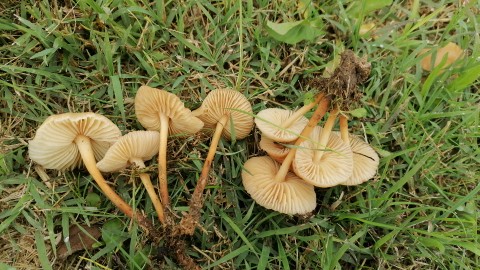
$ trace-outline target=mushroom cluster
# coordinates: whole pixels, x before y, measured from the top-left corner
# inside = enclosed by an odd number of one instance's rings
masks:
[[[288,214],[305,214],[314,210],[316,206],[314,187],[326,188],[338,185],[358,185],[370,179],[375,175],[379,162],[379,157],[375,151],[370,145],[359,138],[349,134],[347,117],[346,112],[340,111],[339,107],[347,107],[354,102],[348,98],[358,98],[357,84],[366,80],[370,71],[370,65],[363,59],[358,59],[351,51],[347,51],[342,54],[342,60],[339,67],[330,78],[323,78],[313,83],[320,91],[314,102],[306,105],[296,111],[284,110],[276,108],[271,108],[260,111],[256,116],[255,121],[257,127],[261,132],[260,148],[266,152],[267,156],[250,158],[244,165],[242,178],[245,189],[257,203],[266,208]],[[333,105],[323,126],[316,126],[326,113],[331,104]],[[318,106],[309,121],[304,115],[316,106]],[[340,132],[333,131],[337,117],[340,123]]]
[[[219,140],[222,136],[230,140],[244,139],[253,129],[253,114],[251,105],[243,94],[231,89],[220,89],[211,91],[198,109],[193,112],[184,106],[183,102],[175,95],[166,91],[142,85],[135,96],[135,112],[138,120],[147,131],[133,131],[122,136],[118,127],[106,117],[92,112],[80,113],[65,113],[48,117],[38,129],[34,137],[29,143],[29,155],[31,159],[45,168],[63,171],[73,169],[83,164],[106,197],[128,217],[134,219],[157,240],[161,239],[162,231],[172,234],[164,236],[171,240],[167,245],[175,249],[174,253],[180,263],[188,269],[197,268],[185,252],[183,243],[175,240],[175,236],[192,235],[198,222],[203,204],[203,191],[208,181],[208,177]],[[167,143],[169,135],[187,135],[199,132],[203,128],[207,131],[214,130],[210,147],[200,176],[189,204],[189,213],[182,218],[180,226],[176,226],[171,214],[170,201],[168,190],[167,161]],[[122,170],[130,166],[140,169],[138,175],[146,189],[159,220],[163,226],[161,230],[157,229],[141,210],[135,209],[119,195],[107,182],[101,172],[113,172]],[[151,159],[158,154],[158,194],[146,169],[144,162]]]
[[[101,190],[122,213],[131,218],[153,235],[156,242],[163,240],[184,267],[190,269],[199,269],[186,254],[182,235],[192,235],[197,225],[204,202],[203,192],[208,182],[209,174],[220,138],[234,141],[248,137],[255,123],[262,133],[260,147],[267,152],[268,156],[250,158],[244,165],[242,179],[245,189],[257,203],[267,208],[289,214],[304,214],[313,211],[316,206],[316,195],[314,187],[329,187],[337,185],[357,185],[373,177],[378,167],[379,159],[373,148],[359,138],[349,134],[346,113],[341,111],[359,96],[356,90],[356,84],[368,79],[370,65],[354,57],[353,53],[344,53],[340,64],[344,69],[336,69],[331,78],[312,82],[320,91],[312,102],[295,111],[272,108],[261,111],[254,117],[251,105],[243,94],[233,89],[219,89],[210,91],[200,107],[193,111],[185,107],[183,102],[175,95],[166,91],[146,86],[140,87],[135,97],[135,115],[146,131],[133,131],[122,136],[120,129],[104,116],[90,112],[84,113],[66,113],[48,117],[38,129],[34,138],[29,143],[29,158],[48,169],[69,170],[84,165]],[[213,136],[204,164],[189,203],[189,209],[177,224],[173,218],[177,216],[172,212],[168,190],[167,145],[169,135],[187,135],[196,133],[203,129]],[[121,170],[130,166],[135,167],[151,201],[162,227],[158,230],[140,209],[135,209],[115,192],[103,177],[102,172],[112,172]],[[158,154],[158,193],[148,173],[144,162]],[[340,124],[339,132],[332,130],[338,117]],[[328,118],[321,127],[317,125],[328,112]],[[304,114],[317,107],[309,120]]]

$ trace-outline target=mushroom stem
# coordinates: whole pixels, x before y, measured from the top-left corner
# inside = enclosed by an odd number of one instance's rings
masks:
[[[156,230],[150,222],[140,213],[135,213],[131,206],[122,199],[108,184],[103,177],[101,173],[96,166],[96,161],[93,153],[92,148],[91,142],[89,138],[83,135],[79,135],[75,138],[75,142],[78,148],[81,155],[86,168],[102,191],[111,202],[117,207],[126,215],[130,218],[135,219],[139,225],[143,227],[149,231],[155,232]]]
[[[165,224],[165,219],[163,207],[151,181],[150,176],[146,173],[140,173],[139,176],[150,198],[158,216],[159,221],[163,224]],[[130,163],[131,163],[135,164],[138,168],[142,169],[146,167],[142,159],[138,158],[134,158],[136,159],[130,159]]]
[[[310,103],[305,105],[293,113],[281,126],[281,128],[287,128],[291,126],[293,124],[302,116],[312,109],[316,104],[318,104],[323,97],[325,95],[321,94],[318,94],[313,102]]]
[[[295,143],[295,147],[291,148],[289,152],[274,178],[274,181],[281,182],[285,181],[288,172],[294,159],[297,148],[310,134],[318,123],[323,117],[327,111],[330,99],[321,94],[321,98],[320,102],[317,107],[312,116],[309,120],[306,127],[302,131],[299,137]]]
[[[326,150],[326,146],[330,137],[330,135],[334,125],[339,111],[337,107],[331,111],[329,116],[326,122],[325,123],[321,133],[318,141],[316,144],[317,148],[321,147],[324,149],[317,149],[314,151],[313,162],[316,163],[320,162],[321,158]]]
[[[339,121],[341,138],[346,144],[350,145],[350,142],[348,128],[348,120],[346,116],[342,114],[339,117]]]
[[[200,214],[200,210],[203,206],[203,202],[202,195],[207,183],[209,172],[215,155],[219,140],[220,140],[224,127],[228,121],[229,115],[225,113],[222,117],[217,124],[209,149],[209,150],[198,181],[189,204],[189,214],[182,218],[180,225],[180,227],[184,229],[184,234],[192,235],[194,231],[195,227],[195,223],[198,219]]]
[[[166,159],[167,151],[168,134],[169,126],[169,118],[161,111],[159,115],[160,121],[160,141],[158,161],[159,182],[160,196],[162,204],[164,208],[168,209],[170,205],[170,201],[168,192],[167,169],[167,157]]]

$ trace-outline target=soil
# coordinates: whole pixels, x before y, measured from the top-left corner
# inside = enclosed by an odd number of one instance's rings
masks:
[[[362,94],[359,90],[358,85],[365,82],[369,77],[371,69],[371,65],[364,56],[362,59],[355,55],[353,51],[347,50],[341,54],[341,60],[339,66],[334,71],[331,77],[327,78],[322,77],[313,79],[307,84],[311,87],[325,93],[332,98],[332,103],[343,109],[348,109],[362,98]]]

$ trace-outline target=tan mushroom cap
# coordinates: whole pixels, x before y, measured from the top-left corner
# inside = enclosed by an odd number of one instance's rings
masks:
[[[450,42],[443,47],[442,47],[437,50],[435,58],[432,65],[432,60],[433,54],[431,53],[431,49],[422,50],[421,55],[429,54],[423,58],[420,62],[423,69],[427,71],[431,71],[432,70],[439,65],[440,65],[444,57],[446,57],[446,60],[444,64],[443,68],[447,67],[456,61],[463,56],[463,51],[457,44]]]
[[[326,150],[313,150],[316,149],[323,149],[323,146],[315,146],[314,142],[318,141],[323,129],[317,125],[310,136],[311,140],[304,141],[300,144],[293,162],[293,168],[295,173],[301,178],[310,184],[319,187],[331,187],[344,182],[351,176],[353,168],[353,159],[352,152],[349,145],[343,142],[340,137],[334,134],[330,134],[328,142],[326,146]],[[321,158],[318,162],[314,162],[314,156],[316,151],[323,151]]]
[[[265,151],[268,155],[276,161],[282,163],[285,158],[289,152],[290,148],[285,146],[285,144],[294,144],[294,142],[284,143],[278,143],[271,139],[263,135],[262,134],[259,144],[260,148]]]
[[[77,146],[74,141],[78,135],[83,135],[90,138],[94,155],[96,160],[102,159],[109,147],[121,136],[121,132],[116,125],[104,116],[90,112],[85,113],[67,113],[51,116],[46,119],[42,125],[38,128],[34,139],[29,142],[29,155],[32,160],[48,169],[64,170],[71,169],[78,167],[82,164],[82,158]]]
[[[135,112],[138,120],[146,129],[156,131],[160,130],[160,112],[164,113],[169,119],[169,134],[192,134],[198,132],[203,126],[203,122],[192,114],[192,112],[187,108],[185,108],[183,102],[175,95],[166,91],[146,86],[141,86],[138,91],[135,97]]]
[[[345,182],[341,185],[358,185],[372,178],[376,174],[379,164],[379,156],[371,146],[367,143],[358,137],[353,135],[349,135],[350,146],[353,154],[353,171],[351,177]],[[333,132],[339,136],[339,132]]]
[[[217,89],[210,92],[204,100],[201,106],[197,111],[200,112],[199,118],[205,123],[205,128],[214,129],[222,117],[226,114],[231,114],[224,127],[222,134],[225,138],[230,139],[232,138],[232,130],[234,131],[236,139],[243,139],[250,133],[253,127],[253,113],[251,105],[245,96],[241,93],[235,90],[229,89]]]
[[[102,160],[97,163],[97,167],[100,171],[107,172],[119,171],[127,167],[132,159],[140,159],[143,161],[149,160],[158,153],[160,140],[160,133],[156,131],[133,131],[123,136],[114,144],[109,148]]]
[[[291,172],[287,174],[285,181],[279,182],[273,180],[279,169],[280,165],[268,156],[262,157],[255,157],[248,159],[244,166],[242,173],[242,179],[245,189],[256,202],[263,207],[287,214],[305,214],[314,210],[316,206],[316,196],[313,185],[308,184]]]
[[[307,124],[308,120],[306,117],[302,116],[290,126],[285,128],[281,128],[282,124],[294,113],[294,111],[281,109],[277,108],[269,108],[264,110],[260,111],[255,119],[255,123],[262,133],[265,136],[277,142],[288,142],[295,141],[299,136],[301,132]]]

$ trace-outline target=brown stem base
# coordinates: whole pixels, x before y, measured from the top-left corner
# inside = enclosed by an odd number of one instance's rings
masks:
[[[206,186],[211,165],[213,161],[219,140],[220,140],[223,129],[227,122],[229,115],[224,115],[217,124],[211,143],[208,154],[202,169],[201,174],[198,181],[189,204],[189,213],[185,216],[181,220],[178,233],[181,235],[193,235],[195,228],[197,223],[200,218],[200,211],[202,208],[204,203],[204,199],[203,192]]]

